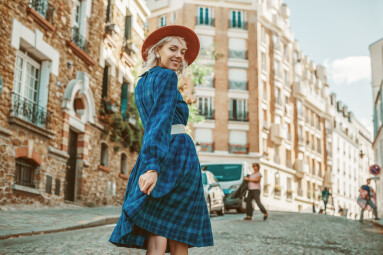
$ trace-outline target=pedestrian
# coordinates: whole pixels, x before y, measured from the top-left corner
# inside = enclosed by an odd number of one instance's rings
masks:
[[[374,198],[373,197],[374,191],[372,187],[370,187],[370,184],[371,180],[369,177],[366,182],[366,185],[362,185],[360,189],[359,188],[360,196],[357,201],[358,203],[361,207],[360,222],[363,222],[364,211],[367,209],[370,210],[371,207],[376,220],[379,220],[377,212],[377,208],[374,202]]]
[[[324,205],[324,214],[326,214],[327,205],[329,198],[330,194],[331,195],[327,186],[326,186],[322,192],[322,198]]]
[[[315,201],[314,203],[313,201],[312,205],[312,209],[314,214],[316,213]]]
[[[122,209],[122,213],[109,241],[118,246],[133,247],[147,250],[147,254],[163,254],[169,251],[173,254],[188,254],[188,247],[213,246],[213,238],[209,216],[203,190],[201,170],[195,146],[191,137],[187,134],[185,128],[187,124],[189,112],[188,107],[177,87],[178,81],[178,74],[182,74],[185,68],[193,62],[198,55],[200,44],[197,35],[191,30],[183,26],[172,25],[159,28],[149,35],[144,42],[142,48],[142,55],[146,72],[141,75],[135,90],[135,100],[145,131],[143,139],[143,145],[129,178]]]
[[[268,216],[268,214],[266,210],[260,200],[260,183],[262,176],[260,172],[259,173],[260,167],[258,163],[253,163],[252,165],[254,172],[249,176],[244,178],[245,181],[248,181],[248,194],[246,200],[246,209],[247,217],[243,218],[246,220],[251,220],[253,212],[253,209],[252,202],[254,198],[259,208],[264,215],[263,219],[266,220]]]

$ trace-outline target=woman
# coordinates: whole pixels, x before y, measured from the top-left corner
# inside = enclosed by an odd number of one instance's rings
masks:
[[[142,56],[148,71],[141,75],[135,90],[135,99],[145,131],[142,148],[130,176],[124,200],[122,213],[109,241],[118,246],[123,246],[147,249],[147,254],[162,254],[169,251],[173,254],[188,254],[188,247],[212,246],[213,242],[210,221],[204,197],[200,166],[193,140],[185,131],[189,114],[188,107],[177,88],[178,78],[176,74],[182,74],[184,69],[194,61],[198,54],[199,48],[199,41],[197,35],[191,30],[182,26],[173,25],[160,28],[150,34],[144,42],[142,49]]]

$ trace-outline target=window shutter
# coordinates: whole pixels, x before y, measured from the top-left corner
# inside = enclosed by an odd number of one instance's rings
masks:
[[[236,15],[235,11],[232,11],[232,27],[236,27]]]
[[[121,89],[121,111],[123,119],[127,119],[126,114],[128,102],[128,90],[129,84],[127,83],[123,83]]]
[[[111,19],[111,0],[108,0],[106,14],[106,23],[109,23]]]
[[[198,8],[200,9],[199,12],[199,24],[203,24],[203,15],[204,17],[203,12],[203,8],[202,7]]]
[[[205,8],[205,24],[208,25],[209,23],[209,8]]]
[[[132,24],[131,25],[132,17],[131,15],[130,15],[128,16],[126,16],[125,19],[125,39],[131,39],[131,30]]]
[[[239,28],[242,27],[241,24],[242,23],[241,16],[241,12],[239,11],[237,12],[238,16],[238,26]]]

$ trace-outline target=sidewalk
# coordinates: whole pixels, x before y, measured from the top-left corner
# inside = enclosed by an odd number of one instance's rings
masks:
[[[369,218],[371,219],[366,219],[363,221],[371,223],[376,226],[382,228],[383,228],[383,220],[381,217],[380,220],[375,220],[372,218],[373,219]]]
[[[57,232],[77,229],[98,226],[108,224],[117,223],[119,217],[121,213],[121,206],[115,207],[107,206],[109,207],[100,207],[58,208],[34,210],[0,211],[0,240],[14,237],[47,233]]]

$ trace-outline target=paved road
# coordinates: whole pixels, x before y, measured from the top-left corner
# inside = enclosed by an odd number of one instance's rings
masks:
[[[227,214],[223,217],[211,217],[215,241],[215,247],[189,249],[191,255],[206,254],[210,255],[261,254],[366,254],[370,255],[383,254],[383,235],[379,233],[378,228],[373,227],[370,223],[362,223],[331,216],[293,213],[271,212],[268,221],[261,221],[262,214],[257,213],[253,221],[243,221],[244,214]],[[121,248],[116,247],[106,242],[115,225],[106,226],[37,236],[31,236],[0,241],[0,249],[3,254],[125,254],[140,255],[146,253],[140,250]]]

